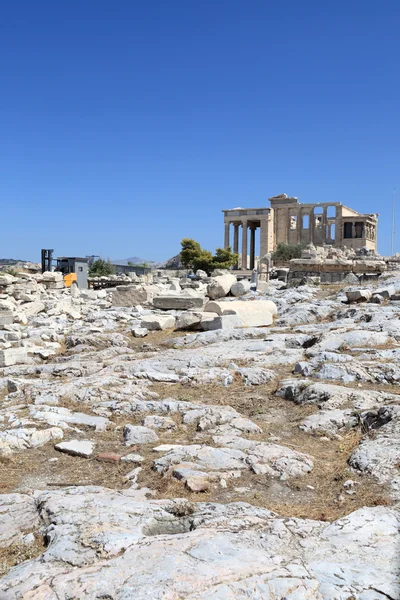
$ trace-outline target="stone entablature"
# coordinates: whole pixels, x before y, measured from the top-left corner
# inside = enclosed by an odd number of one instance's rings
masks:
[[[255,260],[256,231],[260,228],[260,256],[273,252],[279,243],[322,246],[327,245],[351,248],[355,250],[365,247],[370,250],[376,251],[377,230],[377,214],[362,214],[338,202],[317,203],[313,204],[300,203],[296,197],[289,197],[283,194],[269,199],[271,207],[253,208],[237,208],[223,211],[225,228],[224,247],[232,247],[234,252],[241,255],[239,267],[243,269],[254,268]],[[230,231],[233,226],[233,245],[231,242]],[[239,253],[239,235],[241,239],[241,252]]]

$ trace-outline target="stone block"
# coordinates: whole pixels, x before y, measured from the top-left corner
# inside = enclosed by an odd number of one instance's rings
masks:
[[[160,290],[156,286],[150,285],[131,285],[118,286],[113,290],[112,297],[112,306],[118,306],[129,307],[147,304],[152,301],[154,296]]]
[[[18,364],[22,364],[26,363],[28,359],[27,352],[25,348],[7,348],[9,349],[0,350],[0,367],[6,367]]]
[[[230,274],[226,274],[211,278],[213,279],[211,281],[207,287],[207,294],[211,299],[215,299],[220,298],[225,296],[229,293],[231,288],[237,281],[235,276]]]
[[[360,290],[348,291],[346,293],[347,300],[351,303],[356,302],[368,302],[371,298],[373,293],[369,290],[365,289],[364,290]]]
[[[153,304],[155,308],[166,310],[185,310],[198,308],[202,309],[205,301],[205,296],[175,295],[161,295],[153,297]]]
[[[230,315],[234,314],[240,316],[244,322],[250,322],[250,320],[254,320],[254,322],[263,320],[263,315],[268,313],[273,316],[277,316],[277,308],[274,302],[268,300],[244,301],[236,300],[238,301],[224,302],[212,301],[208,302],[204,308],[204,312],[214,312],[220,315]],[[265,324],[271,324],[269,317],[265,317],[268,322]],[[246,326],[260,326],[258,325],[247,325]]]
[[[60,272],[47,271],[43,273],[43,277],[42,279],[44,283],[49,282],[63,282],[63,274]]]
[[[168,315],[149,315],[144,318],[141,322],[141,327],[150,330],[148,331],[160,330],[175,329],[175,317]]]
[[[197,327],[201,322],[203,313],[187,311],[188,312],[183,313],[177,317],[176,322],[175,329],[178,330],[192,329]]]

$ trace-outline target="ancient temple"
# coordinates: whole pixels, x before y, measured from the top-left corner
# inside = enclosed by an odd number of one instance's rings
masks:
[[[283,194],[269,198],[270,207],[260,208],[238,208],[223,210],[225,230],[224,247],[230,247],[240,256],[239,267],[243,269],[254,269],[257,244],[260,256],[273,251],[279,243],[307,245],[311,243],[317,246],[329,245],[357,249],[364,247],[376,251],[378,214],[362,214],[338,202],[308,204],[299,202],[297,198]]]

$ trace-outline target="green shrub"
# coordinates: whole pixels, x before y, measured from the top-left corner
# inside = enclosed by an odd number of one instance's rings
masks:
[[[301,244],[291,244],[279,243],[276,248],[272,255],[272,260],[277,260],[288,261],[295,258],[301,258],[302,251],[303,247]]]
[[[89,270],[89,276],[92,277],[107,276],[115,274],[115,268],[109,259],[106,261],[100,258],[94,261]]]

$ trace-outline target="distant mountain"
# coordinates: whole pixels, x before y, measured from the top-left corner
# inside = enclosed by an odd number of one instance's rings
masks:
[[[126,265],[130,262],[136,265],[145,263],[149,262],[144,259],[134,256],[136,257],[131,257],[123,259],[115,259],[111,261],[113,264],[122,265]]]
[[[0,265],[13,265],[18,263],[22,263],[27,262],[18,259],[4,258],[0,258]]]
[[[140,265],[140,266],[144,264],[151,266],[157,267],[164,263],[147,260],[139,257],[133,256],[135,257],[131,257],[123,259],[115,259],[111,261],[113,264],[118,265],[128,265],[128,263],[132,263],[134,265]]]
[[[182,265],[181,261],[180,254],[177,255],[171,258],[164,263],[165,268],[170,269],[181,269]]]

